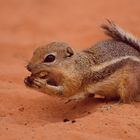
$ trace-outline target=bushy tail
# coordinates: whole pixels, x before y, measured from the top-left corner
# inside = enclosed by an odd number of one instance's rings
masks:
[[[106,34],[114,39],[124,42],[128,44],[133,47],[140,52],[140,40],[133,35],[125,31],[120,27],[113,22],[109,20],[107,20],[108,24],[105,24],[101,25],[101,28],[103,28],[105,33]]]

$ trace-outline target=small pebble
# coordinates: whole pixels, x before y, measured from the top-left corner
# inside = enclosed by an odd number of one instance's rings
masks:
[[[76,121],[77,120],[72,120],[72,123],[75,123]]]
[[[124,131],[125,134],[127,134],[127,131]]]
[[[29,123],[24,123],[24,125],[27,125]]]
[[[64,119],[63,122],[67,122],[71,120],[68,119]]]
[[[105,125],[108,125],[106,122]]]
[[[86,112],[89,114],[91,114],[91,112]]]
[[[23,112],[24,111],[24,107],[22,107],[18,109],[19,111]]]
[[[71,123],[75,123],[77,121],[75,120],[64,119],[63,122],[67,122],[71,121]]]

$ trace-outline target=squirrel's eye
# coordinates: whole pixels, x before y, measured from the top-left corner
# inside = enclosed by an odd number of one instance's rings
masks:
[[[52,54],[50,54],[47,56],[46,57],[44,60],[44,62],[47,62],[45,63],[49,62],[53,62],[55,60],[55,56]]]

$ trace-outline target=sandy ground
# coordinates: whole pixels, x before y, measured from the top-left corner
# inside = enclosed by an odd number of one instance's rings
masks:
[[[112,19],[126,29],[132,32],[138,36],[140,36],[140,26],[139,28],[140,20],[139,16],[140,10],[140,0],[69,0],[21,0],[0,0],[0,140],[81,140],[88,140],[92,139],[97,140],[140,140],[140,103],[118,105],[114,105],[110,110],[104,109],[103,106],[112,104],[112,102],[107,104],[102,100],[90,98],[77,103],[64,104],[64,100],[53,98],[51,97],[25,87],[23,81],[24,77],[30,74],[26,71],[25,66],[32,55],[33,50],[37,47],[52,41],[62,41],[67,42],[76,49],[80,50],[88,47],[100,40],[108,38],[101,32],[99,25],[103,23],[105,18],[109,18]],[[71,121],[63,122],[64,119],[68,119]]]

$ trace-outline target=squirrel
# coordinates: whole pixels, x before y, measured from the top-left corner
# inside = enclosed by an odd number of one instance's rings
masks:
[[[112,21],[108,20],[106,24],[101,25],[101,27],[107,35],[111,37],[111,39],[106,40],[98,42],[90,48],[83,50],[79,52],[74,51],[67,43],[59,42],[53,42],[46,45],[42,47],[37,48],[34,52],[32,57],[27,66],[27,70],[31,72],[31,75],[25,78],[24,83],[25,81],[26,86],[33,88],[47,94],[52,95],[68,98],[70,100],[79,100],[84,98],[91,94],[96,95],[100,95],[107,99],[118,99],[122,102],[127,103],[134,101],[140,101],[140,43],[139,39],[124,30]]]

